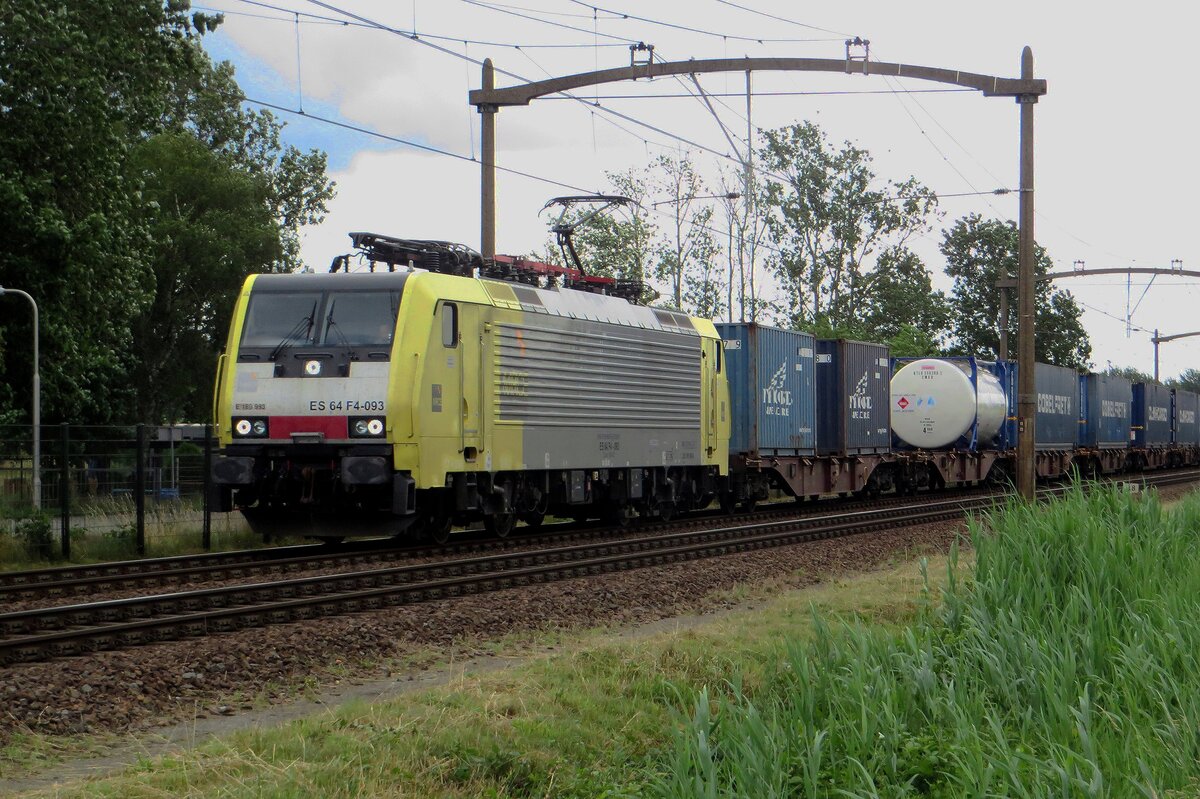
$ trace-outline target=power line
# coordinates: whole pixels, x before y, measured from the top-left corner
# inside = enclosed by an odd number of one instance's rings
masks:
[[[210,12],[273,21],[292,23],[295,16],[302,17],[301,24],[349,27],[378,30],[377,26],[355,21],[334,18],[252,0],[233,0],[235,1],[292,15],[288,17],[280,17],[194,5],[193,9]],[[623,47],[627,46],[619,43],[526,43],[468,39],[452,36],[422,32],[400,31],[403,35],[413,38],[423,37],[436,40],[518,49],[579,49],[601,47]]]
[[[750,37],[712,31],[617,11],[588,3],[583,0],[569,0],[567,1],[583,7],[616,15],[621,18],[637,21],[668,28],[729,40],[751,42],[762,44],[767,43],[793,43],[838,41],[830,38],[770,38]],[[475,2],[475,0],[464,0],[470,2]]]
[[[834,34],[841,36],[850,36],[851,34],[828,29],[778,16],[735,3],[728,0],[715,0],[715,2],[760,16],[778,21],[784,22],[801,27],[813,30]]]
[[[628,38],[610,34],[600,33],[590,30],[545,19],[535,16],[514,11],[509,7],[483,2],[479,0],[462,0],[462,2],[475,6],[552,26],[565,29],[594,35],[623,42],[627,44],[638,44],[638,40]]]
[[[366,128],[297,109],[287,107],[239,94],[237,99],[277,111],[291,114],[365,135],[463,161],[478,164],[478,159],[433,146],[376,131]],[[499,171],[534,180],[573,191],[588,194],[599,193],[594,190],[582,187],[496,164],[495,168]]]

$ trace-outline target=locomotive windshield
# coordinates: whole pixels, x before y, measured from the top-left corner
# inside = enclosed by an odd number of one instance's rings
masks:
[[[266,348],[272,351],[272,360],[282,349],[296,347],[347,348],[366,347],[391,347],[401,293],[396,290],[359,290],[354,291],[304,292],[256,291],[251,294],[241,338],[241,348]]]
[[[323,346],[390,346],[395,327],[400,292],[331,292],[327,297],[324,314]]]
[[[315,339],[317,317],[316,313],[322,294],[305,292],[301,293],[256,293],[251,296],[242,335],[242,346],[271,348],[287,345],[311,345]]]

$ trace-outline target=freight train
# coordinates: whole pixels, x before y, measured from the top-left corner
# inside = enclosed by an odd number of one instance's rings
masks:
[[[968,358],[891,359],[886,345],[815,337],[749,323],[719,323],[637,303],[645,288],[573,269],[503,256],[488,260],[460,245],[357,233],[351,239],[370,263],[370,272],[350,272],[343,256],[327,274],[268,274],[248,277],[236,304],[225,352],[219,360],[213,407],[221,450],[213,463],[214,508],[241,511],[255,529],[333,539],[362,534],[420,534],[444,543],[453,526],[480,522],[495,536],[507,536],[519,520],[536,527],[547,515],[621,523],[709,506],[751,508],[775,491],[803,500],[1009,479],[1016,449],[1016,365]],[[1200,395],[1038,363],[1037,468],[1041,477],[1061,477],[1078,469],[1088,475],[1200,463]]]

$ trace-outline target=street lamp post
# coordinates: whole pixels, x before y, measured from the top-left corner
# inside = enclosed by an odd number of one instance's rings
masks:
[[[33,490],[32,503],[35,509],[41,509],[41,483],[40,460],[41,455],[40,420],[40,383],[39,360],[39,336],[38,307],[33,297],[25,291],[0,286],[0,296],[11,294],[23,297],[31,304],[33,316],[33,365],[32,388],[32,424]]]

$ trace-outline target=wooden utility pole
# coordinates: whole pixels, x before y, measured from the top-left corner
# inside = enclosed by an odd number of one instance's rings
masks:
[[[1033,110],[1038,94],[1018,94],[1016,100],[1020,107],[1020,188],[1018,266],[1018,407],[1017,487],[1021,497],[1032,501],[1036,490],[1035,441],[1037,403],[1035,353],[1035,311],[1036,279],[1034,265],[1034,143]],[[1033,55],[1030,47],[1025,46],[1021,61],[1021,81],[1033,81]]]
[[[495,257],[495,207],[496,193],[495,144],[495,117],[499,107],[495,104],[481,103],[477,106],[482,119],[481,132],[481,254],[486,258]],[[483,61],[482,74],[482,90],[486,92],[495,90],[494,69],[491,59],[487,58]]]

